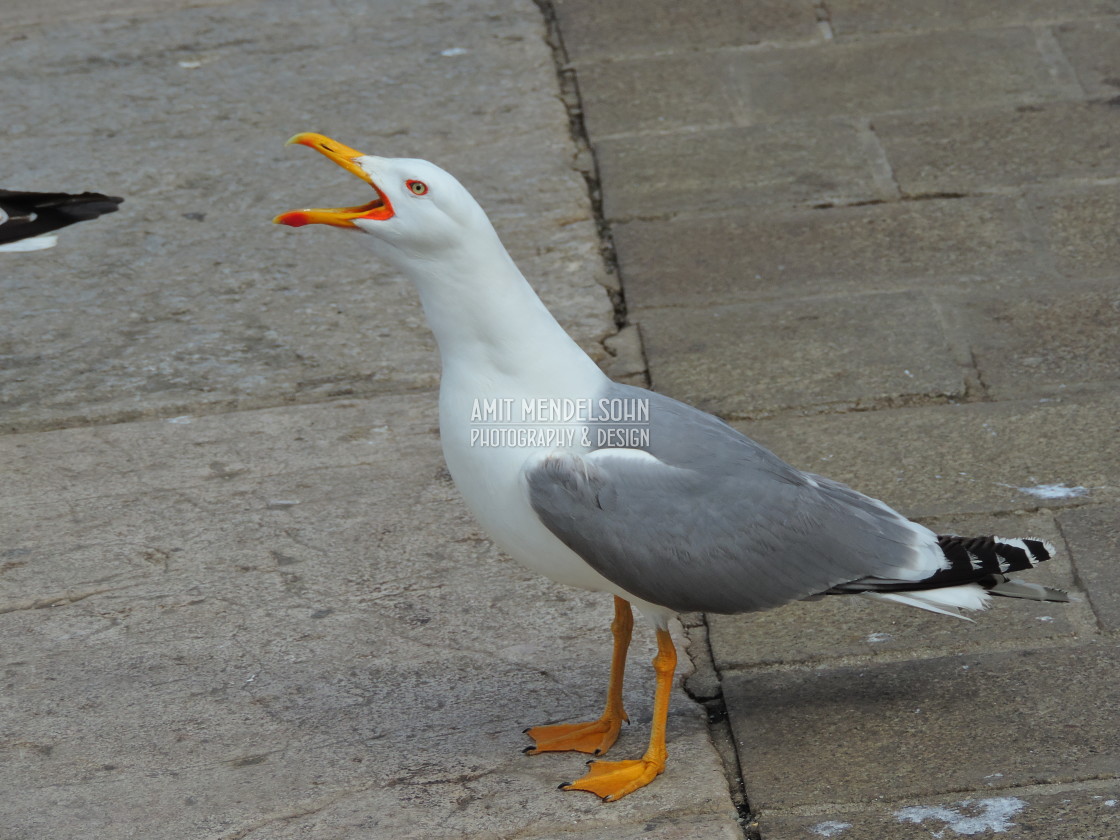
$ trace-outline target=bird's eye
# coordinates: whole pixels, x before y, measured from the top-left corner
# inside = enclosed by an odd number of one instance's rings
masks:
[[[407,188],[415,195],[420,196],[425,195],[429,190],[427,184],[418,180],[410,180],[406,181]]]

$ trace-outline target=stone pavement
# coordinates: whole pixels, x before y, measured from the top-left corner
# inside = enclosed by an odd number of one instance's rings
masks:
[[[931,4],[896,0],[705,2],[285,0],[42,0],[0,13],[4,188],[98,190],[126,197],[120,213],[66,230],[54,250],[3,257],[0,617],[0,838],[737,838],[1111,837],[1120,835],[1118,492],[1120,133],[1120,4],[1107,1]],[[799,466],[840,478],[943,530],[1036,534],[1060,545],[1062,558],[1031,577],[1078,593],[1074,606],[1001,601],[974,623],[837,598],[751,617],[685,616],[694,670],[672,707],[669,768],[660,782],[613,805],[553,789],[581,772],[578,755],[521,756],[522,727],[596,712],[606,673],[610,600],[553,586],[499,556],[463,510],[440,460],[435,424],[436,355],[412,291],[339,232],[283,230],[267,223],[277,211],[361,195],[333,166],[282,141],[297,130],[318,130],[375,153],[430,157],[460,176],[489,210],[512,253],[563,323],[613,373],[719,412]],[[615,751],[640,752],[650,718],[650,633],[640,633],[626,692],[633,723]]]
[[[714,671],[693,677],[694,693],[727,719],[728,757],[762,840],[1004,836],[1077,838],[1120,837],[1120,704],[1116,693],[1120,621],[1120,200],[1120,3],[831,1],[823,2],[614,2],[555,0],[556,20],[579,96],[625,297],[625,323],[639,328],[653,388],[717,412],[795,464],[846,481],[944,532],[1040,535],[1060,546],[1062,558],[1034,578],[1073,590],[1084,600],[1069,606],[1000,600],[973,623],[839,598],[746,617],[709,616],[690,632],[708,638]]]

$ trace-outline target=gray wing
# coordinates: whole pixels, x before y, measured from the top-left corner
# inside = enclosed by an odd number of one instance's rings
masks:
[[[611,396],[649,400],[648,443],[637,448],[601,448],[585,454],[557,451],[531,465],[525,474],[532,507],[548,529],[606,578],[640,599],[679,611],[734,613],[760,610],[819,594],[837,585],[870,576],[899,580],[918,579],[939,567],[935,536],[879,502],[828,479],[800,472],[716,418],[661,395],[612,383]]]

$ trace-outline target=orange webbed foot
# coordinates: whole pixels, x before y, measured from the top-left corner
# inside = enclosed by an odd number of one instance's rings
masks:
[[[546,752],[561,751],[576,751],[594,755],[604,755],[616,741],[623,721],[627,718],[623,715],[619,717],[606,716],[595,721],[567,724],[535,726],[524,731],[535,741],[535,745],[524,750],[525,754],[534,755]]]
[[[591,792],[601,797],[605,801],[615,801],[648,784],[664,770],[665,762],[643,757],[636,760],[612,761],[590,761],[588,772],[582,777],[568,784],[559,786],[563,790],[579,790]]]

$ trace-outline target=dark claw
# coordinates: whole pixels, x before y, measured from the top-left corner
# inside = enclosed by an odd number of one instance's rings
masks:
[[[536,748],[535,746],[528,746],[524,748],[523,747],[522,753],[524,754],[528,754]]]
[[[603,754],[602,750],[597,748],[593,753],[593,755],[598,756]]]
[[[561,783],[558,787],[559,790],[569,790],[572,783]]]

